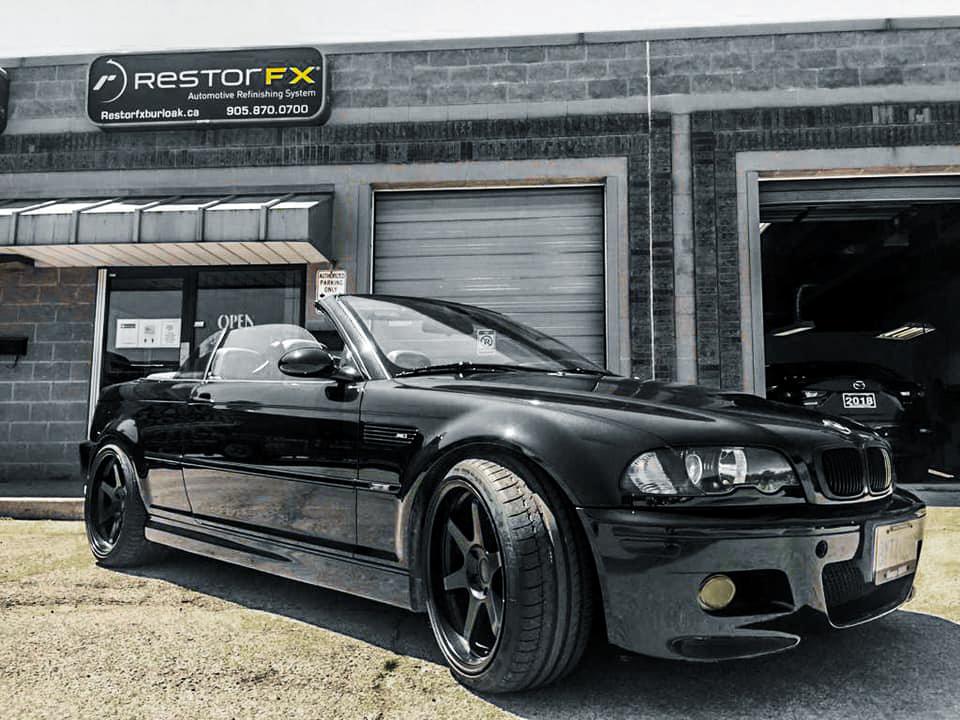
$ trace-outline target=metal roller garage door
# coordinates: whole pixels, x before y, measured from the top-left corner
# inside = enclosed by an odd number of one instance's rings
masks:
[[[604,290],[604,237],[603,188],[594,186],[533,189],[378,192],[375,197],[374,290],[378,293],[438,298],[491,308],[558,338],[590,358],[602,363],[605,355]]]
[[[764,180],[759,185],[760,216],[761,222],[800,222],[840,220],[849,222],[864,219],[875,219],[879,208],[888,217],[913,206],[932,205],[960,201],[960,175],[914,175],[843,178]]]

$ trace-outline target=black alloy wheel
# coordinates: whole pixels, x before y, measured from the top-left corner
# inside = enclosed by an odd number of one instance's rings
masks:
[[[457,681],[480,692],[510,692],[549,684],[571,671],[582,655],[593,622],[593,571],[585,538],[571,507],[555,486],[506,456],[498,459],[466,459],[455,464],[434,488],[426,509],[421,558],[427,609],[434,635]]]
[[[91,539],[97,550],[105,555],[115,548],[122,528],[128,490],[120,458],[116,453],[105,457],[97,467],[92,480],[92,498],[89,524]]]
[[[462,666],[472,671],[482,670],[492,656],[498,643],[504,612],[504,577],[499,543],[493,523],[480,495],[468,484],[462,481],[448,484],[433,519],[434,535],[431,540],[431,586],[439,613],[439,625],[447,647]]]
[[[162,547],[148,541],[145,536],[148,515],[140,494],[139,483],[136,467],[125,451],[117,445],[107,444],[98,451],[91,462],[85,490],[84,514],[87,538],[91,551],[99,564],[109,567],[127,567],[139,565],[158,559],[166,553]]]

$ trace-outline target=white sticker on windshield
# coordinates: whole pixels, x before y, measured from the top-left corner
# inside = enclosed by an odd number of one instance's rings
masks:
[[[496,331],[488,329],[477,329],[477,355],[487,355],[496,354]]]

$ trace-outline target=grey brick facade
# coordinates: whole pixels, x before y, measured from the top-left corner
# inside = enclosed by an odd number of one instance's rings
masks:
[[[630,42],[518,47],[350,53],[331,54],[332,101],[335,109],[575,102],[615,98],[638,100],[638,111],[647,93],[647,42]],[[933,86],[960,82],[960,27],[928,30],[904,30],[831,32],[715,38],[656,40],[649,42],[651,83],[654,96],[819,89],[824,90],[910,85]],[[11,120],[84,118],[85,65],[81,64],[11,67]]]
[[[8,63],[11,79],[10,127],[0,138],[0,177],[10,189],[22,173],[167,169],[242,168],[392,163],[460,163],[605,157],[625,158],[628,166],[626,219],[629,247],[629,320],[632,372],[667,380],[677,375],[677,301],[673,291],[680,272],[687,288],[683,309],[693,327],[687,358],[696,350],[696,379],[708,385],[740,390],[744,384],[740,257],[742,237],[737,190],[737,154],[744,151],[892,147],[957,143],[960,138],[960,100],[960,27],[887,29],[620,41],[579,40],[517,46],[416,48],[330,52],[333,115],[324,127],[101,132],[85,119],[86,65],[78,57],[45,65],[40,59]],[[0,273],[0,333],[29,335],[31,355],[14,370],[0,366],[0,479],[22,472],[59,476],[70,473],[85,417],[93,301],[93,274],[39,269],[24,273]],[[674,229],[674,201],[678,192],[692,229]],[[685,148],[681,167],[674,167],[674,146]]]
[[[648,169],[653,168],[656,189],[653,196],[655,267],[672,267],[670,119],[657,117],[653,124],[655,153],[648,168],[648,122],[646,115],[607,115],[513,120],[492,120],[410,124],[350,125],[311,128],[122,133],[115,135],[0,136],[0,173],[52,171],[81,167],[87,170],[189,168],[391,162],[396,163],[456,162],[618,156],[629,158],[630,305],[633,372],[649,376],[652,363],[650,351]],[[669,378],[673,367],[672,276],[666,273],[657,280],[654,313],[657,338],[657,374]]]
[[[68,480],[77,477],[77,443],[85,435],[91,366],[95,289],[95,270],[66,269],[39,269],[0,273],[0,335],[28,336],[28,355],[14,366],[11,358],[0,358],[0,482],[31,479]]]

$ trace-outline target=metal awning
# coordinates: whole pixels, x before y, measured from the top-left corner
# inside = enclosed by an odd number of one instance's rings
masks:
[[[330,255],[333,194],[313,194],[144,197],[119,197],[92,199],[24,200],[0,201],[0,255],[16,255],[32,258],[38,266],[81,266],[231,265],[260,264],[313,263],[328,261]]]

